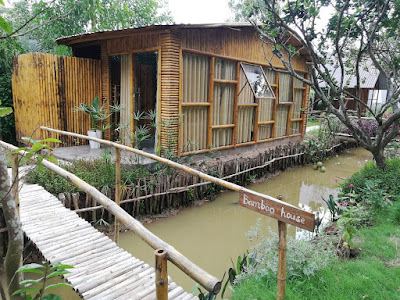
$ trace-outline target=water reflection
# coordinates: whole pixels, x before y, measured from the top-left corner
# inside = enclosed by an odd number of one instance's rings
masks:
[[[176,216],[147,225],[148,229],[172,245],[191,260],[213,275],[220,278],[231,265],[230,257],[234,260],[252,246],[245,236],[251,226],[255,226],[257,219],[261,218],[264,230],[263,234],[268,236],[268,226],[277,231],[277,221],[235,204],[239,198],[238,193],[230,192],[223,192],[215,201],[206,203],[201,207],[189,208],[182,211]],[[356,149],[337,157],[332,158],[324,164],[327,169],[326,174],[313,170],[311,166],[301,167],[286,171],[262,183],[253,184],[247,187],[253,190],[273,196],[282,195],[291,204],[308,206],[314,211],[324,206],[322,198],[336,193],[337,184],[333,179],[338,177],[345,178],[350,176],[361,168],[371,157],[370,153],[362,149]],[[132,233],[128,232],[121,235],[121,246],[139,258],[144,260],[150,264],[154,264],[153,250]],[[190,279],[170,263],[169,275],[184,288],[189,291],[195,286],[195,282]],[[288,225],[288,234],[292,236],[304,236],[304,231],[299,231],[293,226]]]

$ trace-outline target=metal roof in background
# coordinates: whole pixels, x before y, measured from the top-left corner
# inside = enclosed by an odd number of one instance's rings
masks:
[[[360,67],[360,88],[370,89],[374,88],[379,78],[380,73],[378,69],[374,66],[371,60],[366,60]],[[332,65],[327,65],[327,67],[330,72],[332,77],[335,81],[340,82],[341,78],[341,67]],[[344,84],[348,86],[348,88],[355,88],[357,84],[357,79],[355,74],[344,74]],[[325,82],[321,81],[320,84],[321,88],[326,86]]]

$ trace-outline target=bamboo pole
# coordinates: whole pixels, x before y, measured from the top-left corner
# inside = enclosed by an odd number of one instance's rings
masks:
[[[119,206],[120,206],[121,196],[121,151],[119,148],[115,148],[116,154],[116,175],[115,196],[115,203]],[[114,241],[118,246],[119,238],[119,231],[120,227],[118,218],[116,217],[115,216]]]
[[[211,57],[210,60],[209,81],[209,93],[208,98],[209,110],[208,119],[207,140],[207,149],[211,148],[212,142],[212,135],[213,115],[213,110],[214,90],[214,81],[215,57]]]
[[[167,159],[144,151],[133,148],[110,141],[96,138],[74,133],[63,131],[41,126],[40,128],[43,130],[47,130],[53,132],[71,136],[94,141],[113,147],[140,155],[148,158],[165,164],[169,166],[199,177],[205,180],[219,185],[226,188],[237,192],[241,191],[252,194],[258,194],[251,190],[234,183],[228,182],[222,179],[218,178],[212,176],[197,170]],[[294,208],[299,209],[299,208],[295,206],[290,204],[268,195],[263,195],[264,198],[271,200],[277,203],[280,203],[286,206],[290,206]],[[0,145],[5,145],[3,146],[9,148],[13,146],[6,143],[0,141]],[[253,142],[246,144],[255,144]],[[66,170],[60,169],[64,172]],[[107,206],[104,207],[108,210]],[[87,183],[82,180],[82,182]]]
[[[237,62],[236,67],[236,80],[237,82],[235,88],[234,108],[234,115],[233,119],[234,125],[232,143],[232,144],[236,149],[237,139],[238,123],[237,119],[238,113],[239,91],[240,73],[240,64],[241,63]]]
[[[162,248],[168,252],[168,259],[190,277],[210,292],[217,295],[221,288],[221,282],[215,277],[206,272],[183,255],[173,247],[145,228],[141,223],[131,216],[114,202],[95,188],[84,181],[75,175],[46,160],[42,161],[43,166],[56,173],[78,187],[83,191],[89,194],[98,202],[104,206],[107,210],[115,215],[127,228],[131,230],[154,249]],[[121,149],[131,149],[138,154],[144,154],[149,155],[153,158],[172,163],[172,165],[182,166],[166,159],[135,149],[104,140],[93,138],[93,140],[108,144],[108,145],[118,147]],[[12,151],[17,150],[17,148],[0,140],[0,145]],[[19,151],[19,155],[26,155],[26,151]],[[76,135],[78,136],[85,139],[89,137],[82,135]],[[69,133],[70,137],[75,135]],[[203,174],[211,178],[214,177]],[[63,134],[65,132],[59,132]]]
[[[163,249],[158,249],[154,251],[155,255],[155,271],[156,275],[155,279],[156,289],[156,299],[159,300],[168,300],[168,286],[167,263],[167,251]]]
[[[18,160],[19,158],[17,153],[12,153],[14,154],[11,154],[12,177],[12,193],[16,206],[18,214],[19,215],[20,215],[20,211],[19,194],[19,162]]]
[[[284,300],[285,296],[286,282],[286,256],[287,248],[286,244],[287,240],[287,224],[284,222],[278,220],[278,225],[279,243],[278,250],[279,248],[278,259],[278,263],[277,286],[278,284],[277,291],[277,300]],[[279,196],[276,198],[283,200],[283,196]]]

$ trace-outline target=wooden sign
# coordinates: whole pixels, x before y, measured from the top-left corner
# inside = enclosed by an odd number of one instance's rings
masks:
[[[268,196],[246,189],[242,189],[239,193],[240,195],[239,204],[244,207],[268,216],[283,222],[305,229],[309,231],[314,231],[315,219],[314,214],[303,210],[290,204]]]

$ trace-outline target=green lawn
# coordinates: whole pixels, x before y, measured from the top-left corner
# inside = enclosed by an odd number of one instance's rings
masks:
[[[324,269],[318,274],[310,278],[302,278],[292,279],[287,283],[286,300],[315,299],[343,300],[350,299],[385,299],[390,300],[400,299],[400,226],[386,216],[382,216],[375,226],[360,229],[357,235],[357,247],[362,249],[360,254],[356,259],[346,260],[339,260]],[[252,299],[267,300],[276,298],[276,278],[258,278],[252,277],[237,285],[233,292],[232,300],[248,300]]]
[[[310,127],[319,125],[319,121],[317,120],[309,119],[307,122],[307,127]]]

